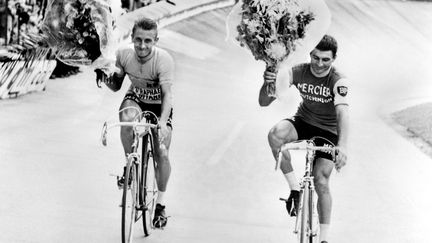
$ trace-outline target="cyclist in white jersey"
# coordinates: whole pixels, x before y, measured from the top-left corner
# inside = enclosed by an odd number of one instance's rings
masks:
[[[317,152],[313,170],[314,182],[318,196],[318,205],[320,225],[320,243],[327,243],[331,216],[332,200],[329,187],[329,178],[334,166],[338,171],[346,164],[347,158],[346,154],[348,130],[348,104],[347,100],[348,88],[346,78],[337,71],[332,65],[336,57],[337,49],[337,41],[332,37],[326,34],[310,54],[311,59],[310,63],[301,64],[293,67],[289,72],[290,84],[295,86],[299,90],[302,100],[294,117],[282,120],[272,127],[268,135],[269,144],[276,160],[280,147],[286,143],[303,139],[309,139],[315,136],[319,136],[329,140],[339,148],[335,163],[329,153]],[[291,191],[286,207],[291,216],[295,216],[298,206],[300,186],[294,173],[289,152],[284,151],[280,167],[287,181]],[[259,104],[264,107],[269,105],[276,99],[267,94],[267,87],[269,83],[274,83],[277,77],[276,73],[265,71],[264,76],[264,82],[259,93]],[[332,145],[323,141],[318,146]]]
[[[121,87],[126,74],[132,82],[120,107],[121,110],[126,107],[134,107],[141,111],[150,110],[159,116],[158,132],[153,131],[155,147],[155,154],[157,163],[156,174],[158,189],[158,195],[156,208],[153,223],[155,227],[164,227],[167,223],[167,218],[165,213],[164,196],[171,171],[170,161],[168,156],[171,139],[172,125],[172,96],[171,87],[173,83],[174,71],[174,61],[168,52],[155,46],[158,40],[158,34],[156,22],[148,18],[144,18],[137,21],[134,26],[132,32],[132,41],[134,45],[134,49],[128,48],[118,50],[116,54],[116,69],[113,75],[109,77],[104,77],[104,82],[108,87],[114,91],[118,91]],[[121,138],[125,153],[126,154],[130,153],[133,140],[133,135],[132,128],[128,127],[121,127]],[[139,113],[136,109],[127,109],[120,112],[120,121],[133,121]],[[124,179],[119,181],[120,185]]]

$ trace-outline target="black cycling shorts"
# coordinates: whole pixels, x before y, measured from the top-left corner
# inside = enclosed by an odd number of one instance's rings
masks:
[[[325,130],[309,124],[303,121],[300,117],[294,116],[294,117],[285,119],[292,123],[296,130],[298,135],[298,140],[305,140],[310,139],[314,137],[322,137],[330,141],[331,143],[323,139],[318,138],[314,140],[316,146],[328,146],[333,147],[337,144],[338,136],[329,131]],[[315,158],[322,158],[331,160],[335,160],[334,159],[331,152],[316,151]]]
[[[159,104],[150,104],[142,102],[133,92],[127,92],[123,100],[131,100],[137,103],[141,110],[142,111],[150,111],[154,113],[160,118],[161,114],[161,110],[162,106]],[[172,122],[173,110],[171,107],[171,111],[169,117],[167,121],[167,126],[171,128],[172,130]]]

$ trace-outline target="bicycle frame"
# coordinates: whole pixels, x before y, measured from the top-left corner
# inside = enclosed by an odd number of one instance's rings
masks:
[[[298,235],[299,242],[304,243],[312,243],[314,237],[316,237],[318,233],[318,214],[315,202],[315,191],[313,171],[313,165],[315,158],[315,151],[330,151],[334,154],[337,149],[336,147],[316,146],[312,138],[311,140],[304,140],[307,144],[302,144],[298,142],[284,144],[281,148],[278,155],[278,159],[276,162],[276,171],[279,167],[282,159],[282,152],[286,150],[306,150],[306,154],[305,173],[300,182],[300,197],[296,220],[295,224],[294,233]]]
[[[307,210],[308,213],[297,213],[294,233],[299,234],[300,242],[307,242],[310,238],[309,242],[312,243],[312,240],[317,234],[318,229],[314,227],[318,226],[314,222],[314,215],[316,211],[315,200],[315,191],[313,171],[313,164],[315,157],[315,150],[306,149],[306,156],[305,173],[300,182],[300,198],[298,212],[304,212]],[[309,228],[307,227],[302,229],[301,221],[309,221]],[[309,146],[314,146],[314,143],[310,141],[306,141]],[[301,218],[298,218],[300,214]]]
[[[158,126],[149,122],[149,118],[145,115],[149,114],[157,120],[157,117],[153,112],[145,111],[136,116],[139,118],[146,119],[146,122],[135,121],[133,122],[115,122],[111,124],[105,122],[103,126],[101,140],[103,145],[106,146],[107,142],[106,136],[108,130],[114,127],[132,127],[133,133],[133,142],[131,148],[131,153],[127,154],[127,160],[125,168],[125,178],[123,186],[122,209],[122,242],[132,242],[133,226],[140,218],[143,218],[143,224],[147,221],[146,217],[152,218],[151,213],[149,211],[149,205],[153,202],[157,195],[157,189],[150,192],[151,198],[146,198],[148,191],[146,182],[148,174],[153,173],[146,170],[149,168],[148,161],[148,156],[153,155],[154,150],[152,129],[157,128]],[[149,230],[144,224],[144,235],[149,235]],[[152,165],[154,168],[155,164],[153,157]],[[127,214],[126,210],[131,210],[131,212]],[[144,141],[141,145],[140,143],[141,139]],[[131,199],[131,201],[127,201],[127,197]],[[130,196],[127,195],[131,192]],[[142,150],[140,151],[140,145]],[[128,223],[125,221],[131,221]]]

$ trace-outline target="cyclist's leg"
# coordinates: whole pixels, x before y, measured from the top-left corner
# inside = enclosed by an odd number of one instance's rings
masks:
[[[169,126],[169,131],[166,137],[162,143],[159,142],[159,135],[157,131],[153,131],[154,141],[153,139],[155,153],[154,154],[157,165],[156,172],[156,177],[158,188],[158,196],[156,200],[156,207],[153,221],[153,225],[157,228],[162,228],[166,226],[167,222],[167,217],[166,217],[164,201],[163,201],[171,171],[171,167],[169,157],[169,149],[171,141],[171,137],[172,131]]]
[[[160,145],[159,139],[159,135],[157,131],[153,131],[154,141],[153,139],[155,153],[155,157],[157,164],[156,176],[158,187],[159,192],[162,192],[162,196],[166,190],[169,178],[171,172],[171,168],[169,156],[169,151],[171,140],[172,129],[169,126],[169,131],[167,136]],[[157,200],[160,202],[161,198]],[[163,144],[165,146],[160,146]]]
[[[327,238],[328,230],[330,225],[332,205],[332,199],[329,186],[329,179],[334,166],[333,161],[328,159],[322,158],[317,158],[315,163],[313,172],[314,178],[314,183],[315,187],[318,197],[318,208],[320,227],[320,242],[328,239]]]
[[[119,113],[119,117],[120,121],[125,122],[127,122],[134,121],[140,113],[141,109],[138,103],[127,95],[126,96],[122,103],[121,102],[120,110],[121,110],[127,107],[133,107],[137,109],[126,109],[122,111]],[[124,151],[126,155],[130,153],[131,153],[131,149],[133,141],[133,128],[131,127],[121,127],[121,140],[123,145]]]
[[[300,186],[297,178],[293,170],[291,162],[291,157],[289,151],[282,151],[282,158],[280,168],[284,176],[288,183],[290,191],[288,199],[286,202],[286,208],[290,216],[295,216],[297,213],[299,202],[299,196]],[[298,140],[298,133],[293,121],[289,120],[283,120],[278,123],[272,127],[268,135],[268,139],[274,158],[277,160],[279,156],[279,151],[282,145],[286,143]]]
[[[332,203],[332,199],[329,186],[329,181],[334,165],[332,153],[316,151],[316,160],[314,164],[313,171],[315,189],[318,196],[318,209],[320,225],[320,241],[326,241],[329,229],[331,217]],[[327,131],[317,128],[319,129],[313,129],[313,133],[317,136],[325,139],[316,138],[314,143],[318,146],[327,146],[331,147],[336,144],[338,139],[337,135]]]
[[[298,136],[297,131],[293,123],[289,120],[286,119],[279,122],[271,128],[268,134],[268,139],[273,155],[276,160],[278,159],[279,150],[283,144],[298,140]],[[293,170],[291,163],[291,159],[289,151],[284,151],[283,154],[281,163],[280,167],[283,173],[286,174],[292,172]]]

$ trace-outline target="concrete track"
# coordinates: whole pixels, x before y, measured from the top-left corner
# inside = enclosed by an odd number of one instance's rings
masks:
[[[147,240],[142,237],[141,228],[137,228],[136,242],[293,242],[292,228],[295,221],[288,218],[279,197],[287,197],[288,190],[283,177],[272,169],[274,165],[266,140],[267,131],[276,121],[294,114],[299,98],[296,91],[292,89],[292,98],[285,103],[279,102],[267,108],[259,108],[257,100],[264,64],[255,61],[246,51],[225,42],[224,18],[229,10],[219,10],[192,18],[170,26],[161,32],[160,46],[171,51],[177,63],[177,76],[174,87],[175,103],[174,133],[171,154],[173,170],[167,201],[169,224],[165,231],[155,231]],[[331,242],[431,242],[429,235],[432,199],[428,175],[432,168],[432,160],[399,135],[381,119],[380,115],[407,101],[430,98],[432,71],[427,66],[432,56],[432,15],[432,4],[423,2],[329,0],[328,4],[332,12],[333,20],[330,32],[340,41],[340,52],[336,64],[351,79],[351,139],[349,163],[342,171],[331,176],[334,204]],[[97,89],[94,82],[94,74],[87,70],[74,77],[50,81],[47,91],[0,102],[0,179],[1,202],[0,207],[0,242],[120,242],[120,194],[115,185],[115,178],[108,175],[120,173],[124,160],[117,130],[110,134],[108,147],[102,147],[98,140],[103,120],[115,115],[127,86],[117,93],[111,93],[107,88]],[[294,156],[297,172],[301,175],[303,155],[297,152]]]

